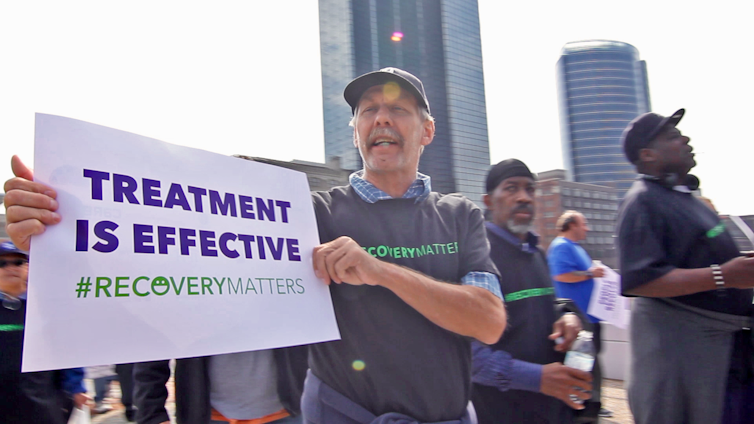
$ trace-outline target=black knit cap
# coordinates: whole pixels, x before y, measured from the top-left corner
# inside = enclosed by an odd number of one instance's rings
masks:
[[[621,137],[621,143],[623,147],[625,155],[630,162],[635,164],[639,159],[639,151],[644,148],[647,148],[653,139],[664,129],[668,127],[675,127],[683,117],[686,109],[679,109],[669,117],[664,117],[655,113],[646,113],[632,120],[624,131]]]
[[[517,159],[508,159],[498,163],[491,168],[486,179],[486,192],[489,193],[493,191],[498,185],[506,179],[512,177],[527,177],[536,180],[536,177],[523,162]]]

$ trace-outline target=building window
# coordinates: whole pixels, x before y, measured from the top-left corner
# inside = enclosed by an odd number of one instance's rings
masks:
[[[553,206],[553,202],[552,200],[548,200],[546,201],[545,202],[545,207],[549,208]]]
[[[571,190],[569,188],[565,187],[562,190],[562,194],[568,196],[572,195],[571,194]]]
[[[576,197],[581,197],[581,191],[578,189],[574,189],[573,194]]]
[[[551,192],[554,194],[560,193],[560,186],[556,186],[558,185],[552,187]]]
[[[589,202],[585,202],[584,205],[585,208],[591,208],[592,206],[593,205]]]
[[[575,206],[576,208],[580,208],[582,205],[581,201],[577,201],[579,200],[575,201]]]
[[[564,199],[563,201],[563,205],[567,207],[570,207],[571,205],[571,200],[569,199]]]

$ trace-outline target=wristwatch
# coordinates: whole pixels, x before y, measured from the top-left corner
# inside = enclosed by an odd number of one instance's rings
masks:
[[[717,289],[721,289],[725,288],[725,286],[721,268],[718,264],[712,264],[710,266]]]

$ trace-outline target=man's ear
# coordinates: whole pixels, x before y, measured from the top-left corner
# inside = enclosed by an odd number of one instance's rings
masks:
[[[430,144],[433,140],[435,132],[435,123],[430,120],[426,120],[423,125],[423,132],[421,142],[421,146],[426,146]]]
[[[483,194],[482,198],[483,202],[487,209],[491,210],[492,203],[491,200],[491,196],[490,196],[487,194]]]
[[[355,127],[354,126],[353,139],[353,144],[358,150],[358,140],[357,131]]]
[[[639,161],[642,162],[652,163],[657,161],[658,157],[657,158],[657,153],[654,149],[650,148],[642,148],[639,152]]]

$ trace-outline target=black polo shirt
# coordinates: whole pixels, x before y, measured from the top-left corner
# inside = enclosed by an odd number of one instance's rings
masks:
[[[687,269],[704,268],[714,264],[722,264],[740,255],[739,250],[717,214],[691,194],[665,187],[654,181],[640,179],[635,182],[625,197],[619,210],[617,229],[623,294],[627,296],[626,292],[661,277],[676,268]],[[750,315],[752,307],[752,289],[728,289],[714,290],[673,298],[688,305],[712,311],[738,315]]]

